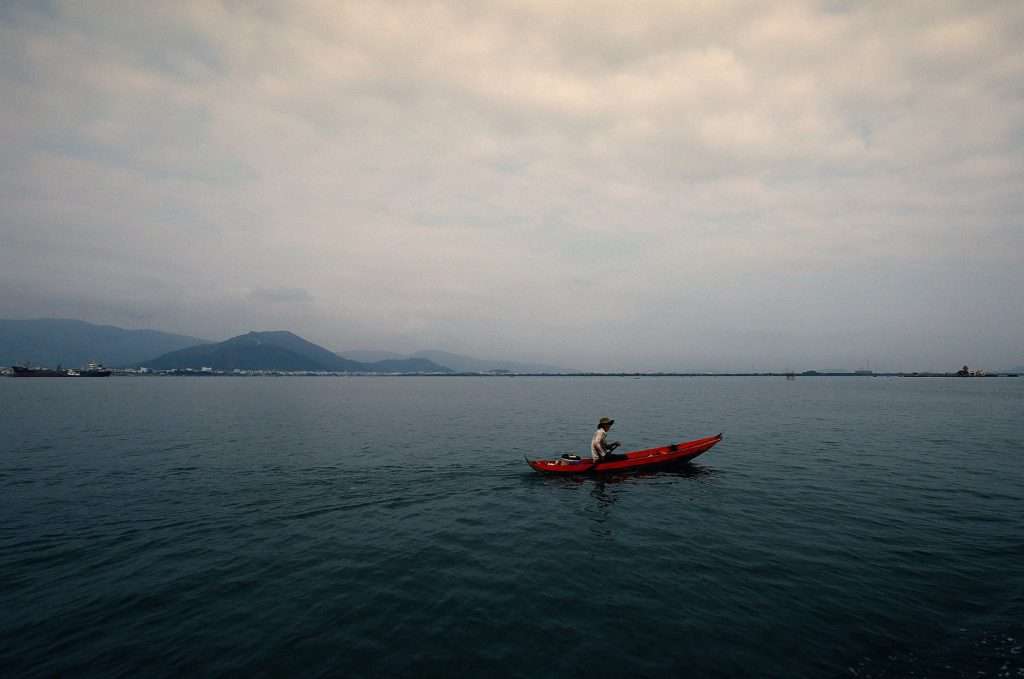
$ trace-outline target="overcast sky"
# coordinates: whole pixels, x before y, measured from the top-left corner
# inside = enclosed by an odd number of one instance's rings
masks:
[[[994,369],[1024,364],[1024,2],[556,2],[30,2],[0,3],[0,318],[65,317],[221,339],[253,329],[289,329],[331,349],[444,350],[590,369],[954,369],[963,364]]]

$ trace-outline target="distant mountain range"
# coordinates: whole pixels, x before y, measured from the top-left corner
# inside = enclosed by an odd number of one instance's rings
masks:
[[[81,367],[93,360],[98,360],[109,366],[127,366],[134,365],[171,351],[206,343],[203,339],[151,330],[130,330],[108,325],[97,325],[73,319],[44,319],[16,320],[0,319],[0,367],[26,363],[51,367]]]
[[[147,367],[157,370],[211,367],[216,370],[261,370],[402,373],[488,372],[547,373],[575,372],[549,365],[501,360],[485,360],[443,351],[420,351],[410,355],[381,351],[355,351],[338,354],[287,331],[252,332],[220,342],[148,329],[132,330],[106,325],[98,325],[75,319],[0,319],[0,366],[22,365],[80,367],[95,359],[111,367]]]
[[[505,371],[519,373],[573,373],[577,371],[550,365],[494,359],[480,359],[439,350],[425,350],[406,355],[392,352],[368,350],[351,350],[338,353],[352,360],[368,361],[425,359],[450,368],[457,372],[486,372]]]
[[[144,363],[143,367],[155,370],[196,369],[207,367],[220,371],[245,370],[316,371],[379,373],[451,373],[451,369],[425,359],[390,359],[372,362],[354,361],[331,352],[288,331],[271,331],[267,332],[250,332],[218,343],[200,345],[171,352]]]
[[[496,359],[480,359],[444,351],[426,350],[410,354],[368,350],[354,350],[336,353],[286,331],[252,332],[219,342],[148,329],[132,330],[106,325],[98,325],[74,319],[0,319],[0,367],[27,364],[34,366],[76,368],[95,360],[111,367],[149,367],[155,369],[178,369],[210,367],[216,370],[264,370],[381,373],[488,373],[496,372],[573,374],[579,372],[551,365]],[[990,374],[1009,373],[1024,374],[1024,365],[1007,370],[991,370]]]

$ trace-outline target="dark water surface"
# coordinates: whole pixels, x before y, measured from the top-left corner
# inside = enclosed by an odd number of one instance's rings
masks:
[[[114,378],[103,380],[0,380],[0,676],[465,676],[924,677],[1024,676],[1024,379],[720,378]],[[596,420],[604,414],[617,418],[611,435],[629,450],[725,432],[725,440],[691,465],[657,473],[571,480],[538,476],[521,459],[587,448]]]

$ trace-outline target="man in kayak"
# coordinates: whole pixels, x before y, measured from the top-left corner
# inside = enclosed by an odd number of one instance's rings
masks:
[[[611,454],[613,450],[620,446],[619,442],[606,443],[606,439],[608,431],[614,423],[614,420],[607,417],[602,417],[599,422],[597,429],[592,439],[591,449],[593,462],[596,464],[603,461],[610,461],[624,456],[614,456]]]

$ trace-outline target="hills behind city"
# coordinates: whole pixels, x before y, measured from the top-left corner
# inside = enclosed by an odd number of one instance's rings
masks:
[[[391,374],[515,373],[522,374],[583,374],[576,370],[557,366],[498,359],[482,359],[440,350],[424,350],[409,354],[372,349],[333,351],[288,331],[253,331],[218,342],[200,338],[148,329],[131,330],[108,325],[98,325],[75,319],[0,319],[0,369],[16,365],[75,368],[97,360],[108,367],[166,372],[177,371],[254,372],[262,371]],[[798,372],[806,375],[829,374],[870,374],[870,370],[855,371],[833,368]],[[1024,366],[977,374],[1023,373]],[[962,367],[951,366],[947,372],[927,374],[954,374]]]
[[[412,355],[372,350],[356,350],[344,353],[331,351],[288,331],[249,332],[220,342],[153,330],[131,330],[72,319],[0,319],[0,366],[25,365],[76,367],[95,360],[115,368],[144,368],[157,371],[185,370],[246,371],[270,370],[291,372],[312,371],[372,373],[413,373],[504,372],[569,373],[574,371],[554,366],[502,360],[486,360],[438,350],[424,350]]]

